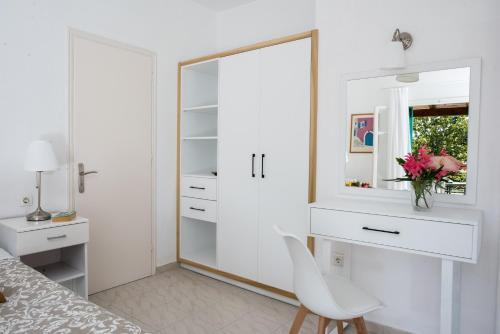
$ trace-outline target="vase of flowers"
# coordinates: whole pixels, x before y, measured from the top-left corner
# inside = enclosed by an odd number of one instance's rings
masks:
[[[403,158],[396,158],[397,163],[402,167],[405,173],[404,177],[389,180],[387,181],[405,182],[410,182],[411,186],[411,200],[413,208],[418,211],[431,209],[435,200],[433,196],[439,186],[443,189],[443,184],[449,181],[448,177],[456,174],[461,170],[466,168],[466,165],[448,154],[444,148],[438,153],[432,152],[424,145],[414,152],[409,153]]]

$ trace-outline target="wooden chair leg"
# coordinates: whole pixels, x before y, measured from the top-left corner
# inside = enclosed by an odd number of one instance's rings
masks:
[[[301,304],[297,313],[291,328],[290,329],[289,334],[298,334],[303,323],[305,318],[310,311],[302,305]]]
[[[318,334],[325,334],[326,330],[327,327],[330,321],[330,319],[323,317],[320,316],[319,318],[318,325]]]
[[[344,334],[343,321],[338,320],[336,321],[337,329],[337,334]]]
[[[368,334],[368,332],[363,317],[359,317],[354,319],[353,320],[356,328],[357,334]]]

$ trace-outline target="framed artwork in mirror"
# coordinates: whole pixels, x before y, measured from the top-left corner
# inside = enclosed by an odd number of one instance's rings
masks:
[[[373,153],[374,145],[374,113],[368,113],[366,114],[352,114],[351,117],[350,145],[350,153]]]

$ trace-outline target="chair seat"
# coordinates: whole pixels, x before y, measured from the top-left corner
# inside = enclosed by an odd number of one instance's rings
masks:
[[[351,313],[351,317],[347,317],[346,319],[358,317],[375,310],[382,308],[383,304],[379,300],[353,284],[352,282],[345,278],[334,274],[324,275],[325,281],[336,303],[347,312]],[[329,318],[335,319],[333,316]],[[336,319],[338,320],[346,320],[344,319]]]

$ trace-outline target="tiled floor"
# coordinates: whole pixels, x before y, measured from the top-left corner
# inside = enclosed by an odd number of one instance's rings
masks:
[[[266,333],[287,334],[296,312],[297,308],[292,306],[186,270],[176,268],[159,273],[153,276],[118,287],[90,296],[91,301],[137,324],[150,333],[202,334],[247,334]],[[316,333],[317,317],[309,315],[305,322],[301,333]],[[356,333],[350,327],[345,334]]]

